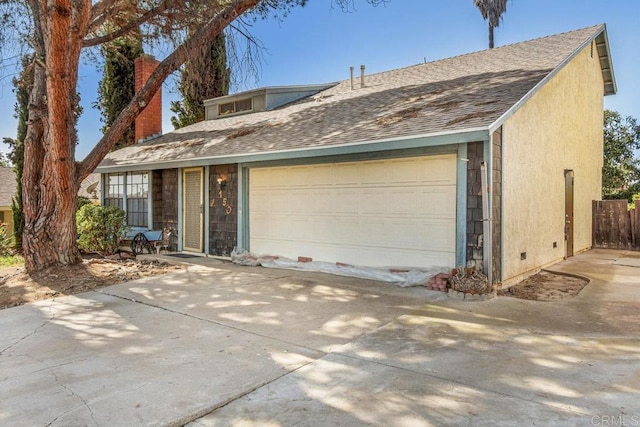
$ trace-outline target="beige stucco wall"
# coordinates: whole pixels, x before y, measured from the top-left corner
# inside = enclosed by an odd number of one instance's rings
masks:
[[[13,216],[12,211],[10,206],[0,206],[0,212],[3,212],[3,215],[1,215],[0,216],[1,217],[4,216],[4,221],[2,221],[0,217],[0,223],[1,222],[7,224],[7,234],[12,236],[13,232]]]
[[[503,125],[503,284],[508,285],[518,277],[563,258],[565,254],[564,228],[565,214],[565,169],[574,169],[574,254],[591,247],[591,202],[601,196],[601,180],[603,132],[603,80],[595,48],[593,58],[588,45],[512,116]],[[526,260],[521,260],[522,252],[526,252]],[[557,242],[557,248],[553,248],[553,242]]]

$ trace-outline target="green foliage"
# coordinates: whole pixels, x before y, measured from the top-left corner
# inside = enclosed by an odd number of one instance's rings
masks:
[[[7,229],[7,225],[3,223],[0,223],[0,257],[3,257],[13,255],[13,251],[14,245],[12,236],[10,236]]]
[[[230,71],[227,66],[226,37],[222,34],[215,37],[208,47],[200,50],[196,56],[182,67],[180,81],[178,85],[178,89],[182,95],[182,100],[171,102],[171,111],[178,115],[171,117],[172,124],[176,129],[190,125],[204,120],[205,107],[202,101],[229,94]]]
[[[136,36],[122,37],[102,46],[101,51],[105,61],[102,79],[99,83],[97,101],[95,105],[101,112],[104,125],[102,129],[103,133],[107,132],[112,124],[121,112],[129,103],[135,94],[135,76],[134,63],[135,59],[143,54],[141,37]],[[133,123],[112,149],[115,150],[135,143],[135,129]]]
[[[631,201],[634,194],[640,193],[640,160],[634,151],[640,149],[640,126],[634,117],[623,117],[616,111],[605,110],[604,117],[604,151],[602,185],[604,199],[626,199]]]
[[[11,167],[11,163],[9,159],[4,153],[0,152],[0,167]],[[4,138],[7,139],[9,138]]]
[[[4,256],[0,255],[0,267],[6,267],[23,266],[24,264],[24,258],[18,255],[8,255]]]
[[[105,254],[115,253],[118,247],[118,242],[120,237],[126,229],[126,221],[125,212],[114,206],[108,206],[106,207],[89,203],[81,207],[76,214],[79,248],[87,252],[95,252]]]
[[[93,203],[89,198],[82,196],[78,196],[77,200],[76,205],[77,206],[76,211],[80,210],[82,207],[88,204],[92,204]]]
[[[33,61],[33,55],[26,55],[22,57],[22,64],[23,70],[19,78],[13,78],[14,91],[16,95],[16,103],[14,109],[15,113],[14,117],[18,119],[17,135],[17,139],[5,138],[2,141],[10,147],[9,159],[13,165],[17,183],[16,193],[12,201],[13,229],[13,238],[15,243],[15,247],[20,250],[22,246],[22,238],[24,226],[24,217],[22,195],[22,180],[24,161],[24,140],[26,136],[28,117],[29,96],[33,85],[33,68],[30,66]]]

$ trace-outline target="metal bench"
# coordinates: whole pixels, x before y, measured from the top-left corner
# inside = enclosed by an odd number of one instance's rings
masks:
[[[169,236],[165,239],[163,230],[153,230],[137,227],[131,227],[120,241],[121,243],[128,244],[134,254],[142,254],[146,250],[150,254],[155,252],[159,254],[162,248],[168,249],[169,244],[167,240]]]

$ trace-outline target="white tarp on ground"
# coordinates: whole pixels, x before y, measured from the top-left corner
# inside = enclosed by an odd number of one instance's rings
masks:
[[[326,273],[386,282],[402,287],[425,285],[432,277],[440,273],[449,273],[450,267],[436,266],[428,268],[408,268],[402,267],[376,268],[318,261],[300,262],[287,258],[269,255],[256,255],[243,249],[232,251],[231,258],[234,263],[247,266],[260,266],[270,268],[292,269]]]

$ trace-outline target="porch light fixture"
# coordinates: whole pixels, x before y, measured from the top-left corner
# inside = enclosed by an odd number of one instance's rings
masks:
[[[226,185],[227,181],[223,179],[220,177],[217,178],[217,183],[219,188],[224,188]]]

